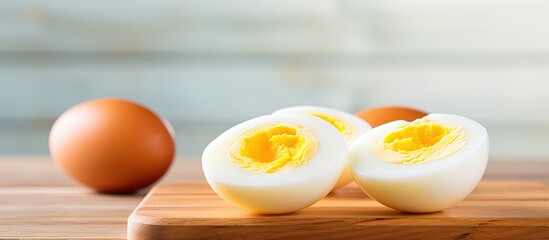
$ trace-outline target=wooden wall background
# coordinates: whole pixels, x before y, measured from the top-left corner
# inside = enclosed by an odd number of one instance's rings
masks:
[[[353,112],[366,107],[394,104],[414,106],[428,111],[461,114],[475,119],[487,126],[491,137],[493,160],[549,160],[549,13],[549,2],[541,0],[457,0],[447,1],[425,0],[275,0],[181,1],[171,0],[149,1],[123,0],[100,1],[80,0],[0,0],[0,154],[47,154],[47,133],[55,118],[70,106],[87,99],[106,96],[126,97],[145,103],[167,117],[176,129],[180,154],[198,156],[206,144],[222,131],[236,123],[287,106],[301,104],[323,105]]]

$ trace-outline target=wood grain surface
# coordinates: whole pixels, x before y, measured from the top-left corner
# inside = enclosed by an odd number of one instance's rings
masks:
[[[149,219],[156,221],[161,218],[169,222],[171,214],[185,214],[189,217],[187,222],[193,231],[180,233],[180,238],[191,238],[190,233],[201,231],[203,237],[212,239],[224,234],[223,239],[229,238],[227,232],[238,230],[243,238],[255,236],[259,239],[277,235],[282,229],[258,235],[256,225],[263,224],[265,229],[270,224],[286,225],[285,236],[305,236],[312,226],[306,224],[313,218],[318,231],[326,234],[325,238],[333,239],[341,232],[350,239],[364,228],[369,229],[368,238],[392,238],[407,233],[406,238],[414,238],[435,222],[441,227],[439,232],[432,232],[434,238],[481,239],[499,229],[500,233],[491,238],[520,235],[519,239],[542,239],[544,226],[548,220],[548,204],[549,162],[530,162],[520,163],[490,162],[482,184],[467,200],[448,210],[432,215],[413,215],[396,212],[367,199],[363,193],[351,187],[345,188],[308,209],[295,214],[279,216],[257,216],[228,204],[221,200],[206,187],[200,164],[196,158],[178,158],[153,193],[162,195],[155,204],[173,204],[168,212],[155,212],[155,207],[139,213],[146,217],[137,222],[145,224],[149,213],[161,214]],[[48,157],[0,156],[0,239],[127,239],[127,219],[146,194],[146,190],[130,195],[111,195],[98,193],[73,182],[60,171]],[[493,205],[479,212],[463,211],[488,202]],[[217,204],[214,209],[196,208],[196,204]],[[343,200],[350,204],[333,209],[328,207]],[[532,226],[532,231],[524,232],[525,225]],[[511,199],[503,200],[494,197],[504,195]],[[152,239],[162,239],[167,236],[148,236]],[[193,195],[202,200],[197,201],[187,198]],[[180,191],[177,198],[173,198],[173,191]],[[334,223],[334,216],[344,219]],[[412,220],[415,225],[405,225]],[[336,224],[337,228],[325,228]],[[165,226],[173,229],[174,224]],[[457,232],[464,234],[456,237]],[[212,228],[212,222],[218,225]],[[236,217],[241,220],[233,222]]]
[[[96,192],[72,181],[62,173],[48,157],[42,157],[0,156],[0,239],[126,239],[126,228],[127,218],[147,193],[147,189],[133,194],[123,195],[104,194]],[[161,182],[166,183],[184,182],[189,183],[204,181],[199,161],[190,157],[189,159],[177,159]]]
[[[444,211],[430,214],[411,214],[399,212],[388,208],[367,197],[356,185],[352,184],[336,191],[312,206],[296,213],[283,215],[258,215],[231,205],[219,198],[207,184],[186,184],[162,185],[153,189],[128,219],[128,239],[302,239],[399,239],[406,238],[427,239],[432,237],[450,239],[549,239],[549,185],[530,181],[487,180],[482,182],[467,199]]]

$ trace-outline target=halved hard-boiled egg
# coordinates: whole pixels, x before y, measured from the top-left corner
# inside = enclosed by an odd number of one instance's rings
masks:
[[[430,114],[413,122],[401,121],[395,121],[379,126],[357,138],[351,145],[349,151],[349,164],[358,185],[372,198],[386,206],[400,211],[421,213],[439,211],[450,207],[462,200],[476,187],[483,175],[488,161],[489,144],[488,135],[486,129],[478,123],[470,119],[460,116],[445,114]]]
[[[222,198],[234,204],[261,214],[280,214],[294,212],[310,206],[328,194],[336,183],[346,164],[347,154],[347,147],[345,139],[338,131],[327,122],[319,118],[303,114],[281,114],[264,116],[252,119],[237,125],[223,133],[209,144],[203,152],[202,163],[205,176],[212,189]]]
[[[273,113],[274,114],[298,113],[311,115],[322,119],[328,122],[338,130],[345,138],[348,144],[349,144],[362,134],[372,129],[370,125],[362,119],[352,114],[342,111],[325,107],[311,106],[298,106],[294,107],[291,107],[278,110]],[[348,166],[346,166],[334,188],[338,188],[344,186],[352,181],[353,179],[351,172]]]

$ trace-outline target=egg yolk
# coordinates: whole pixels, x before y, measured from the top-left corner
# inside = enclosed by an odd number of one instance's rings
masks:
[[[462,127],[446,122],[433,122],[427,119],[420,119],[411,123],[403,125],[388,134],[376,143],[374,149],[374,153],[383,160],[390,162],[404,164],[411,164],[427,162],[441,159],[450,156],[459,150],[467,143],[468,135],[467,131]]]
[[[325,114],[317,113],[311,113],[309,114],[319,118],[320,118],[328,122],[336,128],[338,129],[338,130],[345,138],[348,142],[352,137],[353,131],[349,126],[349,124],[347,124],[343,121],[340,119]]]
[[[292,168],[296,168],[301,166],[311,159],[317,149],[318,143],[313,133],[309,130],[299,125],[287,123],[277,123],[275,124],[269,124],[257,127],[246,132],[234,143],[230,146],[229,153],[233,163],[242,169],[250,172],[261,173],[271,173],[284,171]]]

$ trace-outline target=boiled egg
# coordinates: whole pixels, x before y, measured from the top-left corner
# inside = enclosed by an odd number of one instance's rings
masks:
[[[338,130],[345,138],[348,144],[349,144],[360,135],[368,131],[373,128],[369,124],[360,118],[352,114],[342,111],[325,107],[311,106],[298,106],[294,107],[291,107],[278,110],[273,113],[274,114],[298,113],[311,115],[325,120]],[[338,188],[344,186],[353,181],[351,172],[348,166],[346,166],[334,188]]]
[[[346,164],[347,154],[347,147],[345,139],[338,130],[327,122],[319,118],[303,114],[282,114],[262,116],[252,119],[235,126],[220,135],[207,146],[202,155],[202,165],[205,176],[212,189],[221,197],[229,202],[257,213],[266,214],[281,214],[295,212],[314,204],[328,194],[336,183]]]
[[[489,144],[488,135],[486,129],[478,123],[470,119],[456,115],[442,114],[430,114],[422,118],[411,122],[403,121],[395,121],[379,126],[357,138],[351,145],[349,151],[349,164],[355,180],[365,193],[382,204],[391,208],[406,212],[422,213],[439,211],[450,207],[462,200],[476,187],[483,175],[488,161]]]

